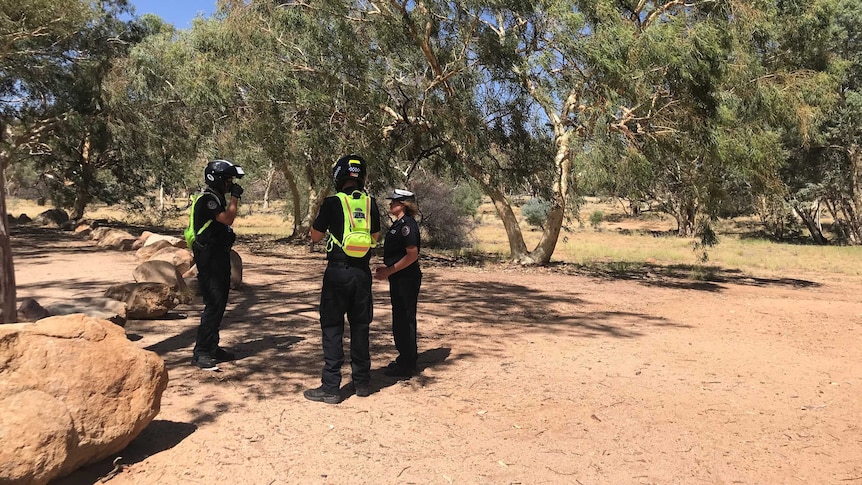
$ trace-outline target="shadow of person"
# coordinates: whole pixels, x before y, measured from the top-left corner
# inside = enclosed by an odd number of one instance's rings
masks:
[[[372,395],[375,393],[400,381],[409,380],[415,380],[424,385],[433,379],[421,374],[425,369],[444,365],[451,353],[451,348],[445,347],[431,349],[418,353],[417,372],[412,378],[385,376],[386,366],[371,371],[371,381],[369,386],[369,390]],[[342,395],[345,399],[354,395],[355,391],[352,381],[342,387],[340,391]]]
[[[431,367],[435,367],[442,364],[447,360],[451,353],[451,348],[445,347],[440,347],[438,348],[426,350],[418,354],[417,370],[420,374],[425,369]]]
[[[51,485],[75,485],[87,483],[100,483],[102,479],[112,474],[120,466],[133,464],[142,461],[148,457],[176,446],[196,430],[197,426],[193,424],[161,420],[154,420],[123,450],[95,463],[83,467],[66,476],[52,481]]]

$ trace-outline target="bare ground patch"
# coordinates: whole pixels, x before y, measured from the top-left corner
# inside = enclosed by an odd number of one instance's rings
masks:
[[[240,358],[213,374],[189,365],[200,303],[177,309],[162,320],[128,322],[127,334],[142,347],[158,353],[169,367],[170,382],[158,418],[123,452],[56,482],[63,484],[99,483],[118,463],[118,472],[105,481],[114,484],[226,483],[239,484],[322,483],[607,484],[862,483],[862,399],[862,306],[859,279],[812,273],[789,275],[742,275],[729,269],[704,280],[690,280],[686,268],[646,267],[585,268],[568,265],[532,270],[504,265],[466,266],[441,258],[427,258],[420,302],[420,376],[405,382],[384,377],[381,369],[393,358],[387,285],[375,282],[375,321],[372,328],[372,396],[363,399],[351,395],[349,365],[345,370],[343,403],[333,406],[306,401],[300,391],[318,384],[321,360],[317,307],[324,257],[303,247],[244,242],[237,247],[245,262],[245,286],[232,294],[221,338]],[[12,237],[19,297],[58,298],[99,295],[110,284],[129,281],[136,262],[132,253],[97,250],[93,244],[66,233],[16,233]]]

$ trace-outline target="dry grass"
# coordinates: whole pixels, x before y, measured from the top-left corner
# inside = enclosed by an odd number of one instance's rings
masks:
[[[626,218],[620,206],[591,200],[581,209],[583,224],[576,221],[563,229],[552,260],[589,267],[607,265],[634,267],[641,266],[701,266],[694,244],[696,240],[675,237],[676,222],[668,216],[650,213],[638,218]],[[756,237],[757,222],[748,220],[722,221],[718,245],[707,250],[709,258],[703,269],[718,268],[739,270],[749,274],[813,272],[852,276],[862,276],[862,247],[822,246],[776,242]],[[293,227],[282,203],[277,203],[266,209],[256,203],[242,206],[234,228],[239,235],[263,235],[282,238],[290,235]],[[489,202],[480,206],[477,217],[478,225],[473,234],[475,246],[462,252],[477,253],[497,259],[507,259],[509,251],[506,233]],[[129,214],[115,208],[97,205],[88,208],[87,217],[93,219],[106,219],[144,225],[152,224],[174,229],[179,234],[188,222],[185,201],[174,201],[170,217],[156,218]],[[6,211],[16,216],[25,213],[33,217],[48,208],[32,201],[8,199]],[[541,231],[530,227],[521,219],[521,225],[528,249],[534,249],[541,236]],[[590,225],[590,215],[597,211],[602,211],[604,221],[595,228]]]
[[[94,220],[104,220],[129,223],[139,225],[153,225],[172,229],[181,232],[188,225],[188,200],[176,200],[166,201],[167,211],[152,210],[140,214],[127,212],[115,206],[109,207],[103,204],[93,204],[88,207],[84,218]],[[260,203],[241,204],[239,215],[233,227],[238,234],[249,234],[272,235],[278,237],[287,237],[293,228],[285,217],[284,203],[275,203],[265,210]],[[35,201],[10,198],[7,202],[7,212],[17,217],[22,213],[26,214],[32,218],[51,207],[38,205]]]
[[[699,252],[694,249],[695,239],[675,237],[676,223],[671,217],[657,214],[647,214],[638,218],[625,218],[621,207],[592,200],[581,209],[582,224],[577,222],[562,231],[552,260],[586,266],[615,264],[672,266],[677,265],[700,265]],[[751,274],[787,272],[794,273],[817,272],[856,276],[862,276],[862,247],[822,246],[778,242],[756,237],[757,224],[749,219],[720,224],[727,232],[719,234],[719,245],[707,249],[708,259],[705,268],[735,269]],[[489,203],[480,207],[479,225],[475,232],[476,250],[504,257],[508,254],[508,244],[505,231]],[[528,249],[534,249],[541,236],[540,229],[530,228],[521,218],[521,225]],[[601,210],[605,220],[597,227],[591,227],[589,222],[590,214]]]

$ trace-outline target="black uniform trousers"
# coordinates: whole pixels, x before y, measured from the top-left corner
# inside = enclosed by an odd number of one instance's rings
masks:
[[[389,278],[390,288],[390,297],[392,309],[392,330],[395,346],[399,354],[396,360],[396,364],[403,369],[416,369],[418,357],[417,334],[417,312],[418,296],[421,285],[422,273],[418,271],[406,273],[402,271],[394,274]]]
[[[329,393],[336,393],[340,390],[341,380],[341,368],[344,362],[343,336],[344,332],[344,316],[346,313],[350,329],[350,353],[353,384],[367,386],[370,382],[371,362],[369,344],[370,324],[373,318],[372,277],[369,267],[351,266],[345,263],[329,262],[324,274],[319,310],[322,335],[324,362],[321,379],[323,390]]]
[[[198,272],[197,277],[201,294],[203,299],[204,307],[197,332],[196,342],[193,353],[194,356],[203,355],[215,356],[219,341],[219,329],[227,305],[231,274],[230,261],[230,250],[220,247],[195,245],[194,254]]]

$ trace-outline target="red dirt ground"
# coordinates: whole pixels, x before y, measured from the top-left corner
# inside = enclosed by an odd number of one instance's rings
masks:
[[[343,382],[345,399],[338,406],[305,401],[301,390],[318,385],[322,362],[317,307],[324,255],[299,247],[242,241],[236,248],[244,260],[244,287],[232,293],[222,332],[222,343],[238,352],[239,361],[222,365],[218,374],[198,370],[189,364],[200,303],[178,308],[162,320],[130,320],[125,328],[131,340],[163,357],[171,380],[162,400],[160,414],[123,452],[55,482],[61,484],[347,484],[862,484],[862,281],[819,274],[745,276],[728,270],[709,282],[688,280],[671,272],[601,276],[564,265],[534,270],[502,265],[480,267],[452,264],[442,258],[425,258],[419,317],[421,375],[405,382],[385,377],[381,370],[393,357],[387,283],[375,282],[375,321],[372,328],[373,392],[367,399],[351,395],[348,364]],[[12,233],[18,296],[47,300],[100,295],[111,284],[130,282],[137,262],[133,253],[98,250],[93,243],[62,232]],[[120,471],[109,477],[116,460]]]

